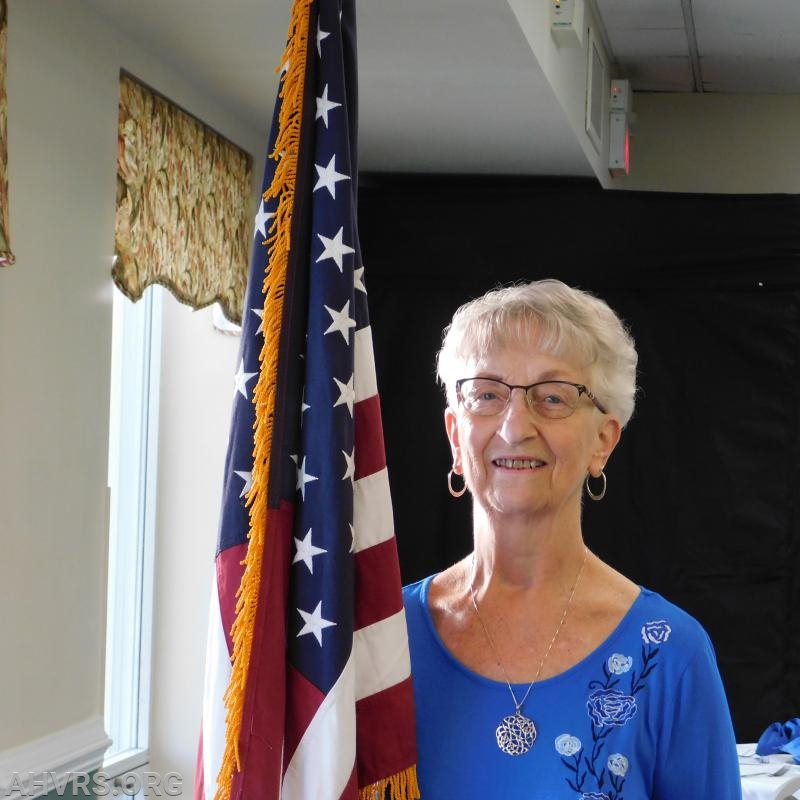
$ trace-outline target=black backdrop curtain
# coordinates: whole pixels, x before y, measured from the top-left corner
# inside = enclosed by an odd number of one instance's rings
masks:
[[[443,327],[459,304],[503,282],[553,277],[599,294],[627,321],[637,342],[641,388],[635,413],[607,467],[609,490],[604,501],[584,503],[584,533],[589,547],[632,579],[659,592],[700,619],[714,641],[739,741],[754,741],[769,723],[800,715],[800,253],[800,196],[685,195],[603,191],[591,180],[499,179],[362,175],[359,213],[400,559],[404,583],[446,567],[471,549],[469,497],[454,501],[445,487],[451,460],[442,422],[444,399],[434,379],[434,359]]]

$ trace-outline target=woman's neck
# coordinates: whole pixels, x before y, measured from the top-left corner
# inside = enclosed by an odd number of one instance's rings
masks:
[[[509,589],[528,589],[561,583],[572,579],[585,554],[579,513],[541,520],[506,518],[495,520],[476,507],[474,511],[474,557],[470,565],[476,590],[483,594],[491,587]]]

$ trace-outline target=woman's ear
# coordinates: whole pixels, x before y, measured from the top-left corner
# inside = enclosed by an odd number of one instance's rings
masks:
[[[453,460],[453,469],[456,474],[462,474],[459,439],[458,422],[456,412],[448,406],[444,412],[444,419],[447,436],[450,443]]]
[[[592,456],[589,468],[590,475],[598,478],[611,454],[620,440],[621,432],[621,426],[618,419],[611,415],[605,415],[598,429],[598,447]]]

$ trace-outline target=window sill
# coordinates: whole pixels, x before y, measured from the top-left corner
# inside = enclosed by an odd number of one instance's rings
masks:
[[[101,769],[109,778],[113,778],[121,776],[147,764],[149,761],[149,749],[133,749],[116,754],[104,761]]]

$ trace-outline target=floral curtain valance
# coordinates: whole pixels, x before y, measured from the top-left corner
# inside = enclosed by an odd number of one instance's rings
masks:
[[[0,267],[9,265],[14,263],[15,259],[10,249],[9,238],[9,222],[7,168],[8,159],[7,142],[7,101],[5,84],[6,70],[7,36],[7,4],[5,0],[0,0]]]
[[[218,301],[229,319],[240,323],[247,276],[252,169],[252,157],[232,143],[125,72],[120,74],[120,91],[117,172],[116,255],[112,276],[118,288],[131,299],[138,300],[147,286],[156,282],[169,288],[178,299],[198,309]]]

